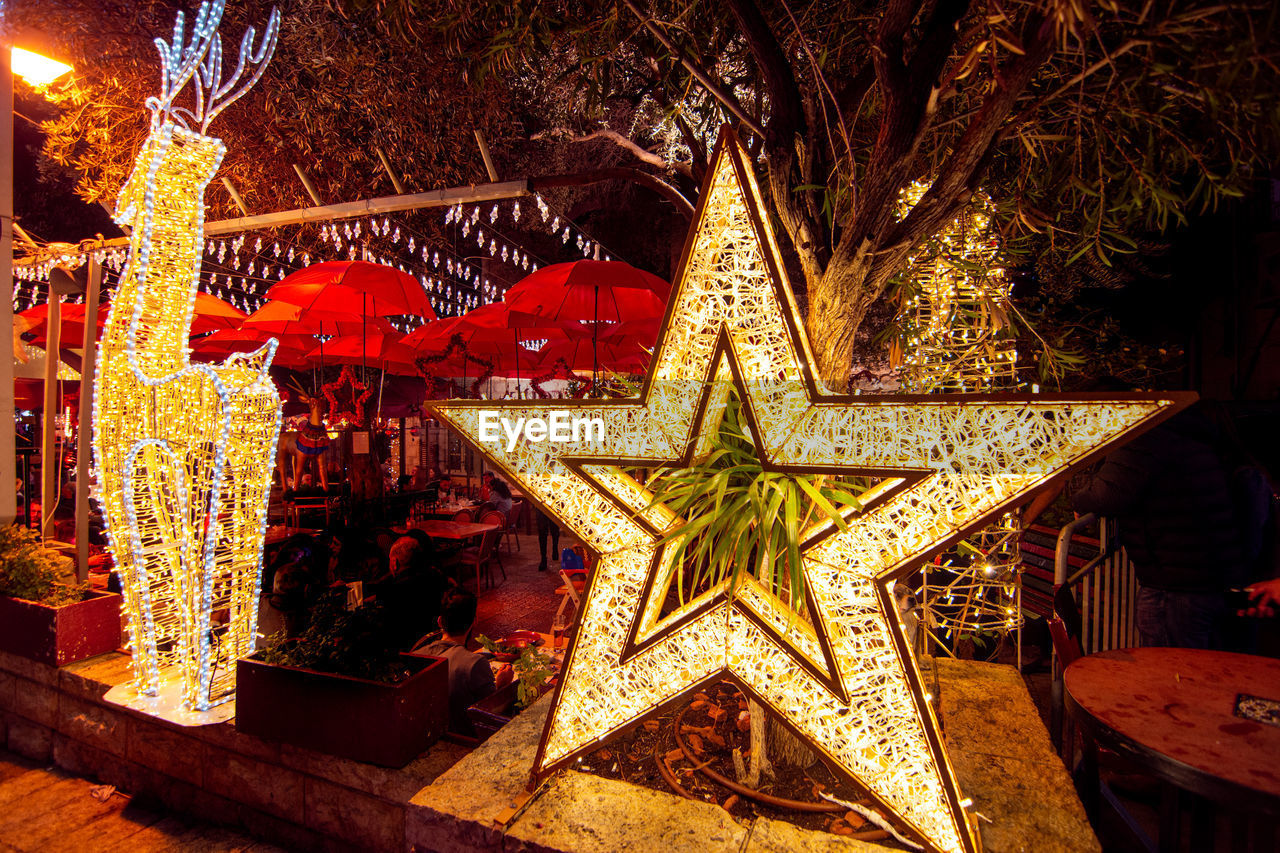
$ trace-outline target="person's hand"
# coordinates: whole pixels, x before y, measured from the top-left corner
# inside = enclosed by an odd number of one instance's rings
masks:
[[[505,686],[511,682],[513,678],[513,667],[508,663],[504,663],[494,670],[494,677],[495,689]]]
[[[1280,578],[1278,578],[1253,584],[1246,588],[1251,603],[1250,607],[1240,610],[1239,615],[1255,617],[1270,617],[1275,615],[1280,608]]]

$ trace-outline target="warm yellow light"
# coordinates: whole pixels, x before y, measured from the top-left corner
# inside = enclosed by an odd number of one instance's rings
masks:
[[[243,41],[237,75],[224,85],[219,64],[211,76],[195,71],[216,41],[222,6],[204,3],[197,14],[190,41],[184,40],[181,12],[172,47],[165,44],[162,97],[148,99],[152,126],[117,202],[117,221],[131,225],[129,255],[101,341],[94,404],[94,447],[104,519],[122,588],[136,694],[157,700],[149,708],[160,715],[205,712],[234,696],[236,661],[255,647],[259,584],[268,495],[282,404],[267,371],[277,346],[274,340],[252,355],[234,355],[221,365],[192,364],[188,342],[203,245],[204,191],[227,151],[221,141],[186,127],[193,120],[204,130],[212,116],[256,81],[257,74],[236,92],[240,73],[269,59],[280,17],[274,11],[258,54],[246,64],[252,39]],[[196,111],[172,108],[174,97],[192,79],[205,90]]]
[[[880,809],[894,814],[931,850],[974,852],[976,839],[890,591],[895,581],[981,523],[1132,430],[1178,408],[1174,398],[1093,400],[1020,397],[834,397],[812,381],[810,351],[749,162],[728,130],[719,145],[641,397],[597,402],[451,401],[431,407],[534,500],[599,554],[533,770],[540,776],[565,767],[610,735],[717,678],[730,678],[795,729],[836,768],[868,791]],[[731,385],[744,403],[760,453],[773,466],[878,475],[877,503],[850,520],[848,530],[812,540],[799,557],[811,605],[805,620],[750,578],[713,589],[664,616],[663,601],[676,565],[660,536],[679,521],[627,472],[628,467],[668,464],[704,450],[718,428]],[[603,434],[558,443],[528,439],[510,444],[483,441],[481,412],[487,410],[513,421],[565,414],[604,422]]]
[[[30,85],[40,87],[48,85],[72,70],[70,65],[18,47],[13,47],[11,51],[11,67],[14,74],[22,78]]]

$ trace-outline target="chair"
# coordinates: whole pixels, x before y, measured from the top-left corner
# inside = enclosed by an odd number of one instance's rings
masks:
[[[1102,749],[1083,728],[1078,729],[1070,714],[1064,714],[1062,673],[1069,665],[1083,656],[1080,640],[1084,624],[1071,586],[1062,585],[1056,591],[1053,598],[1053,611],[1048,624],[1055,657],[1051,690],[1051,737],[1059,747],[1059,754],[1073,778],[1079,795],[1092,823],[1099,819],[1101,804],[1108,805],[1130,835],[1133,843],[1147,851],[1156,851],[1157,845],[1119,799],[1108,783],[1102,779],[1101,768],[1123,772],[1131,769],[1122,758],[1110,750]],[[1077,742],[1080,748],[1079,762],[1076,757]],[[1171,807],[1162,802],[1162,811]]]
[[[454,514],[453,519],[454,522],[467,523],[472,523],[474,520],[474,514],[469,510],[460,510]]]
[[[457,564],[464,567],[474,568],[476,580],[476,593],[479,594],[481,588],[480,581],[482,568],[486,573],[492,587],[493,579],[491,565],[494,554],[494,547],[499,531],[494,530],[483,533],[479,546],[466,548],[459,552]]]
[[[329,526],[330,522],[331,506],[328,496],[306,496],[300,497],[296,496],[285,502],[286,526],[293,527],[301,527],[300,520],[301,514],[306,511],[323,510],[325,517],[325,527]]]
[[[511,552],[511,544],[514,539],[516,551],[520,551],[520,542],[519,542],[517,525],[524,508],[524,501],[515,501],[507,515],[504,525],[504,529],[509,555]]]
[[[589,572],[580,545],[571,549],[567,547],[562,553],[560,575],[563,584],[555,590],[562,598],[552,622],[553,626],[558,623],[568,627],[574,623],[564,619],[566,610],[572,605],[573,609],[573,619],[575,623],[581,608],[581,597],[588,580]]]
[[[505,581],[507,577],[505,573],[505,568],[500,558],[499,539],[505,534],[504,525],[506,519],[500,511],[496,510],[490,510],[482,514],[479,520],[481,524],[493,524],[498,526],[498,530],[494,531],[495,537],[495,541],[493,557],[497,562]],[[490,586],[492,586],[492,577]]]

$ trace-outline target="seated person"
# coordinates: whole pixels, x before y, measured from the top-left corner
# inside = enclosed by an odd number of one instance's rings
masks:
[[[440,600],[451,583],[437,568],[433,549],[428,538],[425,546],[418,536],[404,535],[395,542],[389,554],[390,570],[378,584],[375,592],[386,608],[395,645],[403,648],[437,626]]]
[[[441,638],[413,649],[414,654],[438,656],[448,659],[450,731],[474,737],[476,733],[467,715],[467,709],[513,679],[510,664],[504,664],[495,672],[488,657],[466,649],[475,620],[477,603],[474,594],[460,588],[453,588],[444,594],[438,623],[444,634]]]
[[[489,486],[489,493],[487,501],[481,510],[482,514],[486,507],[493,507],[502,513],[504,517],[509,519],[513,504],[510,488],[506,482],[496,477],[492,477]]]

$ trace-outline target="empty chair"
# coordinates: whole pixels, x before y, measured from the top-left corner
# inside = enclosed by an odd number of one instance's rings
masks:
[[[499,529],[492,532],[494,537],[493,560],[496,561],[505,581],[506,579],[505,568],[501,560],[498,546],[500,537],[505,534],[505,518],[499,510],[490,510],[483,513],[478,521],[482,524],[495,524]],[[491,588],[493,585],[492,570],[491,566],[487,569]]]
[[[474,520],[474,516],[470,510],[460,510],[454,514],[452,521],[464,523],[472,523]]]
[[[464,548],[458,555],[457,564],[465,568],[474,569],[476,581],[476,593],[480,593],[480,587],[481,570],[485,571],[491,586],[493,581],[491,565],[494,555],[494,547],[499,531],[492,530],[484,533],[481,538],[478,546]]]
[[[518,535],[517,524],[524,509],[524,500],[514,501],[510,510],[507,514],[504,524],[508,553],[511,553],[511,545],[514,540],[516,552],[520,550],[520,544]]]

